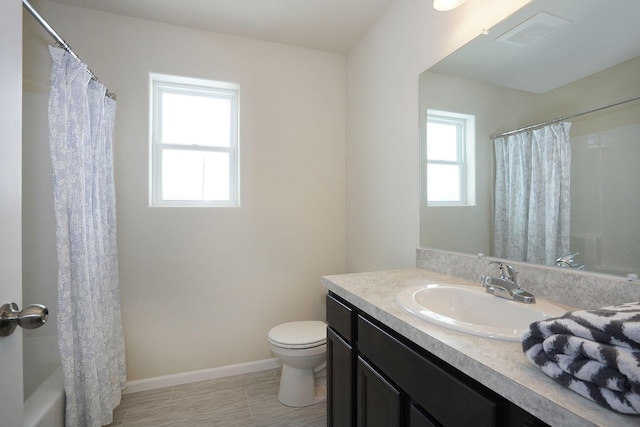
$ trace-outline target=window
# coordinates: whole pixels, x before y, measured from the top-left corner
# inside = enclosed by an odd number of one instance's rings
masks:
[[[473,205],[475,201],[474,150],[474,116],[430,110],[427,114],[426,133],[426,194],[427,205],[434,206],[454,206]]]
[[[151,206],[239,206],[239,152],[238,85],[227,83],[171,76],[151,74],[151,196]]]

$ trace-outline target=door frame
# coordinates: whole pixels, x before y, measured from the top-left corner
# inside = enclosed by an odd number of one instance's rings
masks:
[[[0,242],[0,305],[14,301],[22,308],[22,122],[22,26],[23,12],[21,0],[1,0],[0,5],[0,93],[2,97],[0,104]],[[23,426],[23,366],[22,329],[18,328],[10,337],[0,337],[0,412],[0,425]]]

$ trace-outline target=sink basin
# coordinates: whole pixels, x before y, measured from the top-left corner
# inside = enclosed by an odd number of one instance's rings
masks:
[[[539,299],[533,304],[526,304],[497,297],[486,293],[483,287],[475,286],[428,284],[403,289],[396,297],[397,304],[406,311],[419,318],[446,328],[474,335],[509,341],[520,341],[523,334],[532,322],[563,314],[565,310],[548,302]]]

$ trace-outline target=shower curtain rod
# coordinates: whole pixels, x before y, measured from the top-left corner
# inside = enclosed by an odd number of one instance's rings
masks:
[[[28,0],[22,0],[23,5],[39,23],[55,40],[57,44],[71,55],[78,60],[82,62],[78,56],[71,48],[63,39],[52,27],[37,11],[29,2]],[[106,89],[106,96],[107,96],[115,101],[117,96]],[[87,71],[91,76],[92,79],[98,80],[97,76],[87,67]]]
[[[544,122],[532,125],[498,134],[491,135],[489,139],[494,140],[497,138],[514,134],[543,127],[552,124],[564,121],[565,120],[577,117],[606,109],[620,105],[638,100],[640,100],[640,96],[636,96],[631,98],[616,102],[603,106],[583,111],[569,115],[555,118]]]

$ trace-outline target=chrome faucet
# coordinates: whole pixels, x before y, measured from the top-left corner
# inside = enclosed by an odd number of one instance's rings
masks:
[[[562,268],[570,268],[584,270],[584,264],[579,263],[573,260],[580,252],[570,252],[563,255],[556,260],[556,266]]]
[[[514,267],[507,263],[496,261],[492,262],[488,264],[497,264],[500,271],[500,277],[493,277],[485,275],[482,275],[481,280],[482,285],[486,288],[486,292],[498,297],[529,304],[535,303],[535,296],[518,286],[516,277],[517,273]]]

